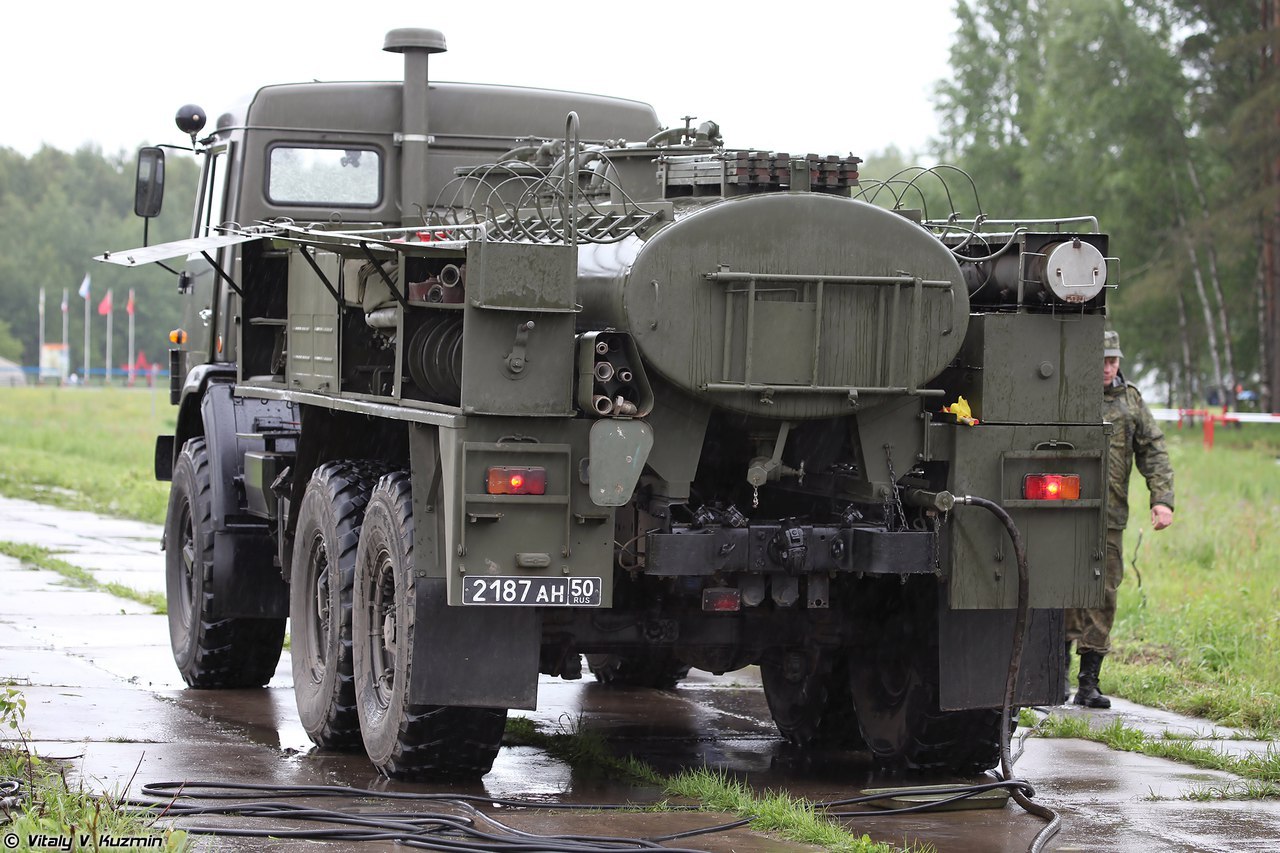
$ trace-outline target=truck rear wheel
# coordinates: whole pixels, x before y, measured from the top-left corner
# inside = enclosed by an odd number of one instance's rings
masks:
[[[878,663],[855,665],[851,678],[860,729],[871,751],[882,765],[924,769],[941,769],[958,773],[981,772],[994,766],[999,762],[1001,710],[997,709],[939,710],[936,685],[925,683],[914,668]]]
[[[876,637],[875,645],[850,656],[848,671],[850,691],[861,734],[878,762],[886,766],[944,770],[960,773],[985,771],[999,762],[1001,709],[940,710],[936,597],[910,586],[901,589],[877,611],[869,635]]]
[[[847,749],[865,748],[865,743],[860,735],[851,697],[845,656],[829,650],[813,651],[790,650],[778,648],[767,651],[760,663],[762,685],[772,718],[783,738],[800,747],[831,747]]]
[[[368,757],[383,774],[395,779],[475,778],[490,771],[505,729],[506,709],[413,704],[408,699],[413,666],[415,606],[414,561],[414,525],[409,474],[405,471],[384,475],[372,492],[362,527],[356,561],[353,621],[356,699],[362,737]]]
[[[185,443],[175,463],[166,522],[166,595],[171,644],[175,662],[185,682],[194,689],[260,687],[266,684],[274,673],[283,645],[285,620],[273,618],[213,618],[212,574],[216,544],[213,529],[210,461],[204,438],[194,438]]]
[[[597,682],[602,684],[660,689],[672,689],[689,674],[690,667],[666,651],[653,651],[647,654],[587,654],[588,665]]]
[[[317,467],[308,483],[299,510],[290,585],[290,621],[294,690],[301,723],[312,741],[322,748],[347,749],[360,746],[359,721],[355,703],[351,633],[352,590],[359,533],[371,490],[386,466],[367,461],[336,461]]]

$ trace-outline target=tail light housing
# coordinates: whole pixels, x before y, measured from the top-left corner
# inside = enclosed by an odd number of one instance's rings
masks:
[[[1029,500],[1078,500],[1080,496],[1080,477],[1076,474],[1062,474],[1038,473],[1026,475],[1023,480],[1023,498]]]
[[[493,495],[543,495],[546,491],[547,476],[546,469],[542,467],[518,466],[495,466],[487,469],[487,493]]]

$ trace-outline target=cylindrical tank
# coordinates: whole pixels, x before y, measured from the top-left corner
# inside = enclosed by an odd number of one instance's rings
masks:
[[[730,199],[704,206],[644,235],[615,244],[579,246],[579,294],[582,328],[615,328],[631,332],[648,369],[687,392],[730,410],[783,419],[828,417],[850,413],[852,399],[862,406],[919,389],[953,360],[965,335],[969,298],[959,266],[948,249],[919,226],[892,212],[858,201],[823,194],[775,193]]]

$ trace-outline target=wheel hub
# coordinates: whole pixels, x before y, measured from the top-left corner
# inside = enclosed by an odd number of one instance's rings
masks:
[[[320,531],[314,531],[307,552],[307,571],[299,583],[309,584],[312,594],[312,609],[305,617],[308,621],[304,647],[299,650],[304,655],[313,682],[318,684],[324,681],[327,668],[327,661],[331,640],[331,615],[329,599],[330,563],[324,538]]]

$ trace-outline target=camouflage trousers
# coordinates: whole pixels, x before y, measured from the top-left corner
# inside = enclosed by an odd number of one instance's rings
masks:
[[[1069,609],[1065,610],[1066,639],[1068,643],[1075,642],[1079,653],[1088,652],[1108,653],[1110,649],[1110,634],[1116,612],[1117,590],[1123,579],[1122,530],[1108,529],[1106,535],[1106,575],[1103,607],[1095,609]]]

